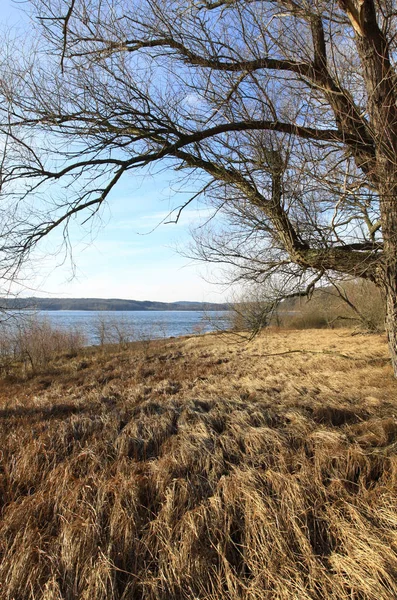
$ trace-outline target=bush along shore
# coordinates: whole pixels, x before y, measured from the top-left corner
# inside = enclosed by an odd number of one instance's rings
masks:
[[[396,382],[392,375],[384,335],[352,336],[350,330],[285,331],[269,329],[249,343],[228,333],[97,348],[73,348],[73,352],[57,352],[34,370],[20,367],[16,359],[0,380],[1,473],[0,564],[0,600],[136,600],[236,600],[390,600],[397,597],[397,457]]]

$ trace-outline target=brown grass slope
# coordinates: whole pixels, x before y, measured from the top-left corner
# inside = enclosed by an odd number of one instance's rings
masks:
[[[388,600],[397,597],[397,385],[388,366],[386,344],[382,336],[355,336],[342,331],[269,332],[248,344],[238,344],[225,336],[212,335],[131,346],[128,350],[84,351],[78,357],[55,361],[50,373],[35,376],[28,381],[1,382],[0,409],[1,444],[0,599],[5,600],[249,599],[266,600]],[[306,352],[266,356],[299,349],[327,353],[311,354]]]

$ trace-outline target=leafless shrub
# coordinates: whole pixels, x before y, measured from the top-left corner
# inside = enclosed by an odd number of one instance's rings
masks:
[[[93,329],[95,338],[98,345],[103,346],[107,344],[118,344],[124,347],[130,342],[136,338],[136,333],[133,325],[126,318],[122,318],[107,314],[99,314],[95,320]]]
[[[374,332],[383,330],[385,321],[385,306],[379,289],[369,281],[360,280],[342,282],[323,289],[317,290],[310,299],[302,298],[289,305],[286,310],[281,309],[278,316],[281,326],[298,329],[317,328],[334,328],[352,326],[364,331]]]
[[[12,365],[21,364],[28,370],[36,372],[46,367],[56,355],[63,353],[72,356],[76,355],[78,351],[85,343],[85,337],[75,326],[67,329],[55,326],[47,320],[35,315],[23,315],[5,323],[0,330],[0,354],[1,366],[6,373],[10,371]]]
[[[254,335],[270,324],[273,319],[277,320],[276,310],[277,302],[250,291],[237,299],[230,304],[230,321],[231,329],[237,332],[245,331],[249,331]]]

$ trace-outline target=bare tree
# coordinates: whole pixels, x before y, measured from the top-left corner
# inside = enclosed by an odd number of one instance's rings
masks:
[[[35,48],[28,55],[14,47],[2,60],[1,101],[4,158],[2,164],[2,249],[4,269],[15,269],[45,235],[83,213],[82,221],[96,214],[124,173],[161,162],[193,176],[208,199],[240,220],[254,217],[245,240],[253,259],[261,262],[262,273],[285,267],[295,278],[302,272],[308,283],[330,272],[371,279],[382,289],[387,302],[387,328],[394,371],[397,376],[397,110],[396,67],[397,13],[394,0],[154,0],[32,0]],[[260,256],[255,256],[255,242],[260,240]]]

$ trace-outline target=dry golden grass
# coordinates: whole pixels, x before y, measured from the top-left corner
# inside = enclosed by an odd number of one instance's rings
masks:
[[[25,381],[5,379],[0,385],[1,468],[0,571],[1,600],[128,600],[219,600],[223,599],[282,600],[390,600],[397,597],[397,384],[388,365],[385,339],[381,336],[351,336],[348,331],[267,332],[247,345],[227,336],[211,335],[165,341],[102,352],[88,349],[73,358],[54,361],[50,371]]]

